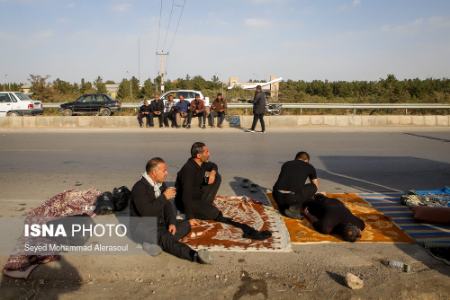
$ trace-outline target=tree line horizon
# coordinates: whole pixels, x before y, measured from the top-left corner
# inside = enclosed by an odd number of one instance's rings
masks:
[[[450,79],[446,78],[438,79],[433,78],[421,79],[417,78],[398,80],[394,74],[389,74],[384,78],[374,81],[339,81],[317,80],[308,81],[300,80],[283,80],[279,86],[279,102],[313,102],[386,103],[414,102],[421,103],[450,103]],[[60,102],[74,100],[83,94],[96,93],[107,93],[106,84],[119,84],[117,98],[122,101],[131,102],[140,101],[144,99],[150,99],[160,94],[159,87],[162,80],[159,76],[153,79],[147,79],[142,83],[134,76],[129,79],[124,78],[120,83],[109,80],[104,81],[99,75],[96,80],[90,82],[82,78],[79,83],[73,83],[59,79],[49,82],[50,76],[46,76],[30,74],[29,81],[33,98],[46,102]],[[204,95],[213,98],[220,92],[229,100],[234,101],[251,99],[254,92],[237,88],[228,90],[226,85],[215,75],[209,80],[205,79],[199,75],[192,77],[186,74],[186,77],[165,81],[165,90],[180,89],[190,89],[202,91]],[[0,90],[19,91],[23,85],[22,83],[11,83],[7,84],[0,84]],[[250,82],[260,82],[250,78]]]

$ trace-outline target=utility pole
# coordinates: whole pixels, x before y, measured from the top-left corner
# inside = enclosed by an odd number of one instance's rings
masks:
[[[10,89],[10,85],[8,79],[7,81],[8,74],[3,75],[5,76],[5,82],[7,83],[8,87],[8,92]]]
[[[138,76],[139,82],[141,85],[141,40],[139,37],[138,42]]]
[[[169,54],[169,52],[159,51],[158,52],[157,50],[156,55],[159,56],[160,62],[160,67],[158,75],[160,76],[161,83],[160,86],[161,93],[165,92],[164,91],[164,87],[166,71],[166,61],[167,57]]]
[[[129,80],[130,95],[130,99],[134,98],[133,97],[132,85],[132,81],[131,78],[132,80],[131,76]],[[127,75],[128,78],[129,76],[129,71],[126,71]]]

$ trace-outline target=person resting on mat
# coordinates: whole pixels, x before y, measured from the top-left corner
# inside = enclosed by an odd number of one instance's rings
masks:
[[[315,230],[324,234],[339,234],[345,241],[354,242],[361,237],[361,233],[365,227],[364,221],[353,215],[349,209],[338,199],[329,198],[322,194],[315,194],[314,199],[304,202],[302,211],[304,215],[312,224]]]

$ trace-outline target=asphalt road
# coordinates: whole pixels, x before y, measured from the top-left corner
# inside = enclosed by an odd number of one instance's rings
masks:
[[[369,191],[395,191],[413,188],[435,188],[450,184],[450,130],[409,129],[351,129],[326,128],[295,131],[273,130],[266,134],[250,134],[230,129],[220,131],[202,130],[106,130],[0,131],[0,217],[17,216],[51,196],[66,189],[95,187],[101,190],[108,190],[121,185],[131,186],[140,176],[148,159],[154,156],[161,156],[169,162],[171,174],[169,180],[173,182],[177,171],[188,158],[191,144],[195,141],[205,141],[210,147],[213,161],[218,162],[223,178],[220,194],[243,194],[238,188],[240,178],[248,178],[265,188],[270,188],[275,181],[282,163],[292,158],[299,149],[309,151],[321,178],[321,190],[332,192]],[[168,254],[152,257],[146,255],[113,257],[65,255],[61,261],[44,265],[36,270],[28,281],[11,280],[3,276],[0,285],[0,294],[6,299],[28,298],[95,299],[99,298],[122,299],[132,295],[139,300],[154,297],[171,300],[182,295],[187,299],[265,299],[264,295],[271,299],[295,299],[300,298],[323,299],[389,298],[396,299],[444,299],[449,293],[449,268],[426,253],[420,246],[411,244],[320,243],[293,246],[293,252],[281,253],[237,252],[213,252],[214,264],[210,266],[199,265],[178,259]],[[356,291],[346,288],[342,278],[349,271],[364,279],[364,289]],[[386,267],[380,262],[386,259],[397,259],[410,265],[414,271],[408,274]],[[0,266],[8,257],[0,255]],[[249,274],[244,280],[244,272]]]
[[[379,130],[334,130],[330,128],[321,130],[283,131],[274,131],[264,134],[253,134],[232,130],[166,130],[124,130],[68,131],[0,132],[0,200],[15,200],[40,201],[66,189],[95,187],[103,191],[120,185],[132,186],[142,173],[147,160],[155,156],[163,157],[169,164],[169,181],[174,181],[176,173],[188,158],[191,144],[196,141],[205,141],[210,148],[212,161],[218,163],[223,179],[219,194],[241,194],[246,192],[239,189],[239,178],[248,178],[264,188],[272,188],[282,163],[293,158],[297,151],[306,150],[312,155],[311,163],[317,168],[321,183],[320,190],[330,192],[347,192],[358,191],[373,192],[404,191],[410,189],[438,188],[450,184],[450,130],[433,131],[413,129]]]

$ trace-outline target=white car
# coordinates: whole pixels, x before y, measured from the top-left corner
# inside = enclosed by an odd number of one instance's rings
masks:
[[[202,93],[202,92],[195,90],[183,90],[179,89],[181,90],[171,90],[164,93],[160,98],[161,99],[166,103],[169,95],[173,95],[174,99],[174,103],[176,103],[179,101],[179,97],[180,95],[184,96],[185,100],[189,102],[189,103],[194,100],[196,95],[200,95],[200,99],[204,100],[205,104],[205,108],[210,106],[210,102],[209,97],[205,97]],[[141,107],[143,104],[143,100],[140,104]]]
[[[210,105],[209,97],[205,97],[202,93],[202,92],[195,90],[171,90],[169,91],[164,93],[161,97],[164,101],[165,102],[166,102],[169,95],[173,95],[175,104],[179,101],[179,97],[180,95],[184,96],[185,100],[189,102],[193,101],[194,100],[196,95],[200,95],[200,99],[204,100],[206,108],[207,107],[211,106]]]
[[[0,92],[0,117],[5,116],[15,116],[32,115],[36,115],[43,114],[43,107],[41,101],[31,99],[25,94],[21,92],[16,92],[7,91],[3,92]]]

